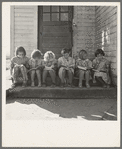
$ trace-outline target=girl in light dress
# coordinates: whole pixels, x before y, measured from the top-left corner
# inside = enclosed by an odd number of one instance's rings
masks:
[[[110,82],[109,69],[109,65],[110,65],[108,60],[104,57],[105,54],[103,50],[101,49],[97,49],[95,53],[95,57],[96,57],[93,61],[94,78],[94,82],[96,81],[100,83],[102,86],[106,88],[107,87],[109,87],[111,80]]]
[[[38,82],[38,87],[41,87],[41,75],[43,66],[43,62],[41,61],[43,61],[41,57],[42,57],[43,54],[41,53],[42,52],[37,49],[35,50],[31,53],[31,59],[29,60],[29,64],[30,68],[29,72],[31,76],[31,86],[34,87],[35,85],[34,78],[35,80],[35,74],[37,76]]]
[[[62,58],[61,56],[58,60],[59,73],[59,77],[61,80],[61,87],[67,87],[65,86],[73,87],[72,81],[73,81],[74,70],[75,66],[75,60],[71,57],[70,56],[71,49],[64,48],[64,50],[63,48],[61,52],[62,56]],[[68,81],[65,80],[69,79],[68,80]]]
[[[46,87],[46,83],[47,85],[46,80],[48,74],[49,74],[51,78],[52,82],[52,83],[51,87],[55,87],[56,85],[56,76],[57,64],[57,60],[55,59],[55,55],[52,51],[48,51],[44,54],[43,67],[44,65],[43,74],[43,87]]]
[[[26,87],[28,78],[27,73],[27,69],[28,71],[29,67],[28,63],[29,59],[26,55],[26,53],[25,49],[21,46],[16,48],[15,57],[14,56],[11,60],[10,69],[10,73],[12,77],[13,81],[12,88],[16,87],[17,83],[22,82],[23,82],[22,85],[22,87]]]
[[[79,53],[79,57],[76,61],[76,68],[78,68],[76,72],[76,76],[80,77],[79,78],[79,87],[82,88],[82,81],[85,80],[86,82],[86,87],[89,88],[90,88],[89,81],[91,77],[90,73],[91,73],[90,69],[92,69],[92,63],[87,57],[87,52],[85,50],[81,50]]]

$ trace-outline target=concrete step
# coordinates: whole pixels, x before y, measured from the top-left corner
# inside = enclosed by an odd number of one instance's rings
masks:
[[[111,99],[116,99],[117,97],[117,92],[116,88],[106,88],[96,87],[92,87],[88,89],[87,88],[83,88],[81,89],[77,87],[73,88],[69,87],[64,88],[58,87],[53,88],[49,87],[28,87],[24,88],[17,86],[19,87],[17,87],[13,89],[9,89],[7,95],[9,96],[7,97],[18,98],[38,98],[45,99],[43,98],[54,99],[106,99],[104,98]]]

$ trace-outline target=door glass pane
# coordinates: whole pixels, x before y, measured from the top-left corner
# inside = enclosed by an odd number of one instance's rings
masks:
[[[61,12],[67,12],[68,10],[68,6],[61,6]]]
[[[59,6],[52,6],[52,12],[59,12]]]
[[[43,6],[43,12],[50,12],[50,6]]]
[[[68,13],[61,13],[61,21],[68,21]]]
[[[59,13],[52,13],[52,21],[59,21]]]
[[[44,13],[46,14],[43,14],[43,21],[50,21],[50,12],[48,15],[48,13]]]

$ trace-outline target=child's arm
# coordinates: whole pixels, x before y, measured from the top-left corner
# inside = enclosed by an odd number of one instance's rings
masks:
[[[89,70],[93,69],[92,64],[92,63],[89,59],[88,61],[87,70]]]

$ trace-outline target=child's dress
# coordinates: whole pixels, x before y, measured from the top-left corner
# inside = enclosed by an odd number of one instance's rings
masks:
[[[59,77],[62,78],[62,73],[65,68],[66,67],[59,67],[63,65],[64,66],[69,67],[73,66],[71,67],[75,67],[75,61],[72,57],[68,57],[68,59],[67,59],[63,56],[64,57],[60,57],[58,60],[58,67],[60,68],[59,71]],[[74,68],[69,68],[69,69],[74,75]]]
[[[53,60],[46,60],[48,61],[44,60],[43,61],[44,70],[49,70],[47,71],[51,70],[55,72],[57,65],[57,60],[55,59],[51,59]],[[53,67],[52,68],[52,66],[53,66]]]
[[[10,66],[12,70],[12,78],[17,81],[18,81],[18,82],[22,80],[27,81],[28,80],[27,73],[27,69],[26,64],[28,64],[29,58],[25,56],[26,57],[21,58],[17,56],[15,58],[14,56],[11,60],[11,62]],[[25,65],[23,67],[19,66],[21,65]]]
[[[34,60],[36,59],[31,58],[29,61],[30,70],[31,69],[38,67],[38,66],[42,66],[43,62],[42,64],[42,59]],[[40,69],[39,67],[38,69]]]
[[[108,60],[104,58],[100,61],[99,62],[98,58],[95,58],[93,61],[93,68],[97,70],[98,70],[98,72],[94,72],[94,79],[96,75],[98,77],[102,77],[102,79],[106,82],[104,83],[110,84],[110,78],[108,74],[107,75],[107,70],[109,67],[109,61]]]
[[[92,68],[92,62],[88,59],[83,60],[79,58],[76,60],[76,67],[80,66],[83,67],[87,67]],[[79,70],[80,69],[76,70],[76,74],[78,77],[79,73]],[[84,74],[84,78],[85,80],[85,76]],[[90,74],[90,78],[91,80],[91,76]]]

